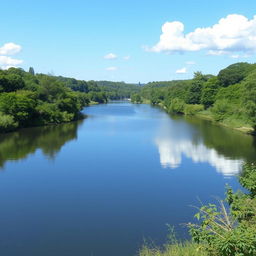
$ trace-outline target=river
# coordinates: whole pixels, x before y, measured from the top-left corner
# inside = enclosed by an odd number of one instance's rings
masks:
[[[161,110],[144,104],[134,105],[127,102],[118,102],[102,105],[97,105],[85,108],[86,120],[59,125],[23,129],[16,132],[0,135],[0,249],[1,255],[9,256],[135,256],[145,240],[157,244],[165,243],[167,232],[167,224],[174,226],[179,238],[183,239],[188,237],[186,229],[183,224],[192,221],[195,210],[192,206],[199,206],[201,200],[204,204],[224,197],[226,183],[238,190],[239,185],[236,177],[241,169],[243,162],[255,160],[256,152],[255,138],[230,129],[214,125],[204,120],[176,116],[171,117]]]

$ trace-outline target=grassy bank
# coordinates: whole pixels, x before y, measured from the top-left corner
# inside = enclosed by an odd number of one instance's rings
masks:
[[[256,163],[245,163],[239,176],[239,182],[244,188],[246,192],[242,192],[241,190],[235,192],[231,187],[226,187],[226,196],[225,200],[218,200],[218,204],[209,203],[198,208],[198,212],[193,216],[197,219],[196,223],[189,223],[188,225],[190,234],[194,242],[188,242],[180,243],[175,239],[170,239],[168,243],[161,249],[153,247],[145,246],[140,251],[139,256],[256,256]],[[171,238],[173,237],[171,232]]]
[[[191,242],[187,242],[183,243],[169,244],[165,245],[163,249],[159,248],[151,248],[147,246],[143,246],[139,254],[139,256],[207,256],[206,252],[205,252],[200,248],[198,244]]]
[[[231,116],[228,118],[222,121],[216,121],[214,118],[213,114],[208,110],[204,111],[202,111],[195,114],[195,117],[210,121],[214,123],[215,124],[227,127],[228,128],[234,129],[247,134],[253,134],[254,132],[254,131],[253,127],[249,124],[240,119],[237,119]]]
[[[242,119],[238,119],[233,116],[228,117],[228,118],[221,121],[216,121],[214,115],[209,109],[193,113],[187,114],[183,112],[175,113],[170,113],[167,108],[163,103],[164,102],[160,102],[156,104],[153,105],[160,107],[165,111],[170,114],[176,114],[186,116],[191,116],[202,119],[207,120],[213,123],[213,124],[223,126],[229,128],[248,134],[255,135],[254,130],[252,126]],[[143,104],[151,104],[150,100],[144,99],[142,101]]]

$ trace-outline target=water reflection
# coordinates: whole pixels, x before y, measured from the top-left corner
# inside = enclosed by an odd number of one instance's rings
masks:
[[[173,169],[179,167],[185,158],[191,159],[195,163],[207,163],[214,167],[217,172],[221,173],[225,176],[230,176],[238,174],[242,166],[244,161],[250,161],[251,158],[254,158],[255,148],[252,151],[253,139],[255,138],[221,127],[215,126],[204,120],[189,119],[185,120],[179,118],[175,120],[171,120],[163,119],[161,127],[156,137],[155,142],[160,155],[160,162],[163,167]],[[174,128],[173,121],[176,127]]]
[[[77,135],[77,130],[82,121],[78,121],[80,122],[75,122],[58,125],[30,128],[24,129],[14,132],[0,135],[0,169],[9,160],[17,160],[25,158],[30,154],[35,153],[37,149],[41,149],[44,155],[51,159],[54,159],[56,155],[60,150],[65,143],[71,140],[76,139]]]
[[[160,161],[161,165],[165,168],[176,168],[181,165],[182,161],[182,157],[183,155],[191,159],[195,163],[203,162],[208,163],[212,166],[216,168],[216,170],[226,176],[238,174],[240,170],[244,160],[236,160],[228,159],[221,155],[219,155],[217,151],[213,149],[208,149],[203,143],[196,145],[192,144],[191,141],[178,141],[171,138],[159,138],[155,140],[158,147],[160,156]]]

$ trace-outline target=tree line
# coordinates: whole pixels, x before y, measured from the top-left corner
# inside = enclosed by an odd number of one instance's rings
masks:
[[[136,90],[136,86],[124,85],[123,87],[118,84],[99,85],[94,81],[86,81],[63,77],[35,73],[32,67],[27,72],[19,68],[10,68],[7,70],[0,70],[0,132],[5,132],[12,131],[20,127],[36,126],[69,122],[77,119],[81,117],[81,110],[90,103],[105,103],[110,99],[115,99],[128,97]]]
[[[155,105],[159,105],[166,109],[167,113],[172,113],[190,115],[199,115],[235,128],[243,128],[248,131],[256,130],[256,64],[252,64],[241,62],[229,66],[219,72],[217,76],[209,75],[205,75],[200,72],[195,72],[193,80],[185,80],[158,82],[153,82],[149,83],[142,88],[141,92],[132,95],[132,102],[139,103],[146,100]]]

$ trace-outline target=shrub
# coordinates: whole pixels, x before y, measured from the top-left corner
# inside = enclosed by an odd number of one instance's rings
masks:
[[[240,191],[235,193],[228,187],[226,200],[230,207],[230,212],[221,200],[219,209],[216,205],[212,204],[201,207],[195,217],[200,221],[200,225],[194,224],[189,224],[191,234],[194,241],[203,245],[210,255],[233,256],[256,256],[256,181],[255,176],[256,170],[256,166],[252,164],[245,164],[240,178],[240,182],[249,192],[248,194]]]
[[[1,113],[0,114],[0,132],[6,132],[15,130],[18,126],[18,123],[14,121],[14,117],[10,115],[5,115]]]
[[[203,105],[195,104],[186,104],[184,108],[184,111],[185,115],[194,115],[199,112],[204,110],[204,109]]]
[[[34,92],[28,91],[16,91],[18,92],[2,93],[0,95],[0,110],[3,114],[13,116],[15,121],[19,123],[22,127],[23,126],[29,122],[32,118],[35,112],[36,101],[35,99],[36,95]]]
[[[182,100],[178,98],[173,98],[175,99],[171,100],[171,102],[170,106],[168,110],[171,113],[175,113],[180,114],[184,113],[185,102]]]
[[[54,124],[64,122],[68,122],[73,120],[74,118],[74,113],[69,113],[66,111],[61,112],[57,105],[58,104],[50,103],[45,103],[45,102],[39,105],[38,105],[36,109],[40,117],[40,122],[43,124],[51,123]]]
[[[131,102],[134,103],[142,103],[142,99],[140,95],[138,94],[132,94],[131,97]]]
[[[227,101],[225,100],[217,100],[214,105],[211,109],[212,112],[214,117],[215,121],[222,121],[225,117],[226,113],[230,112],[229,111],[229,105]]]

